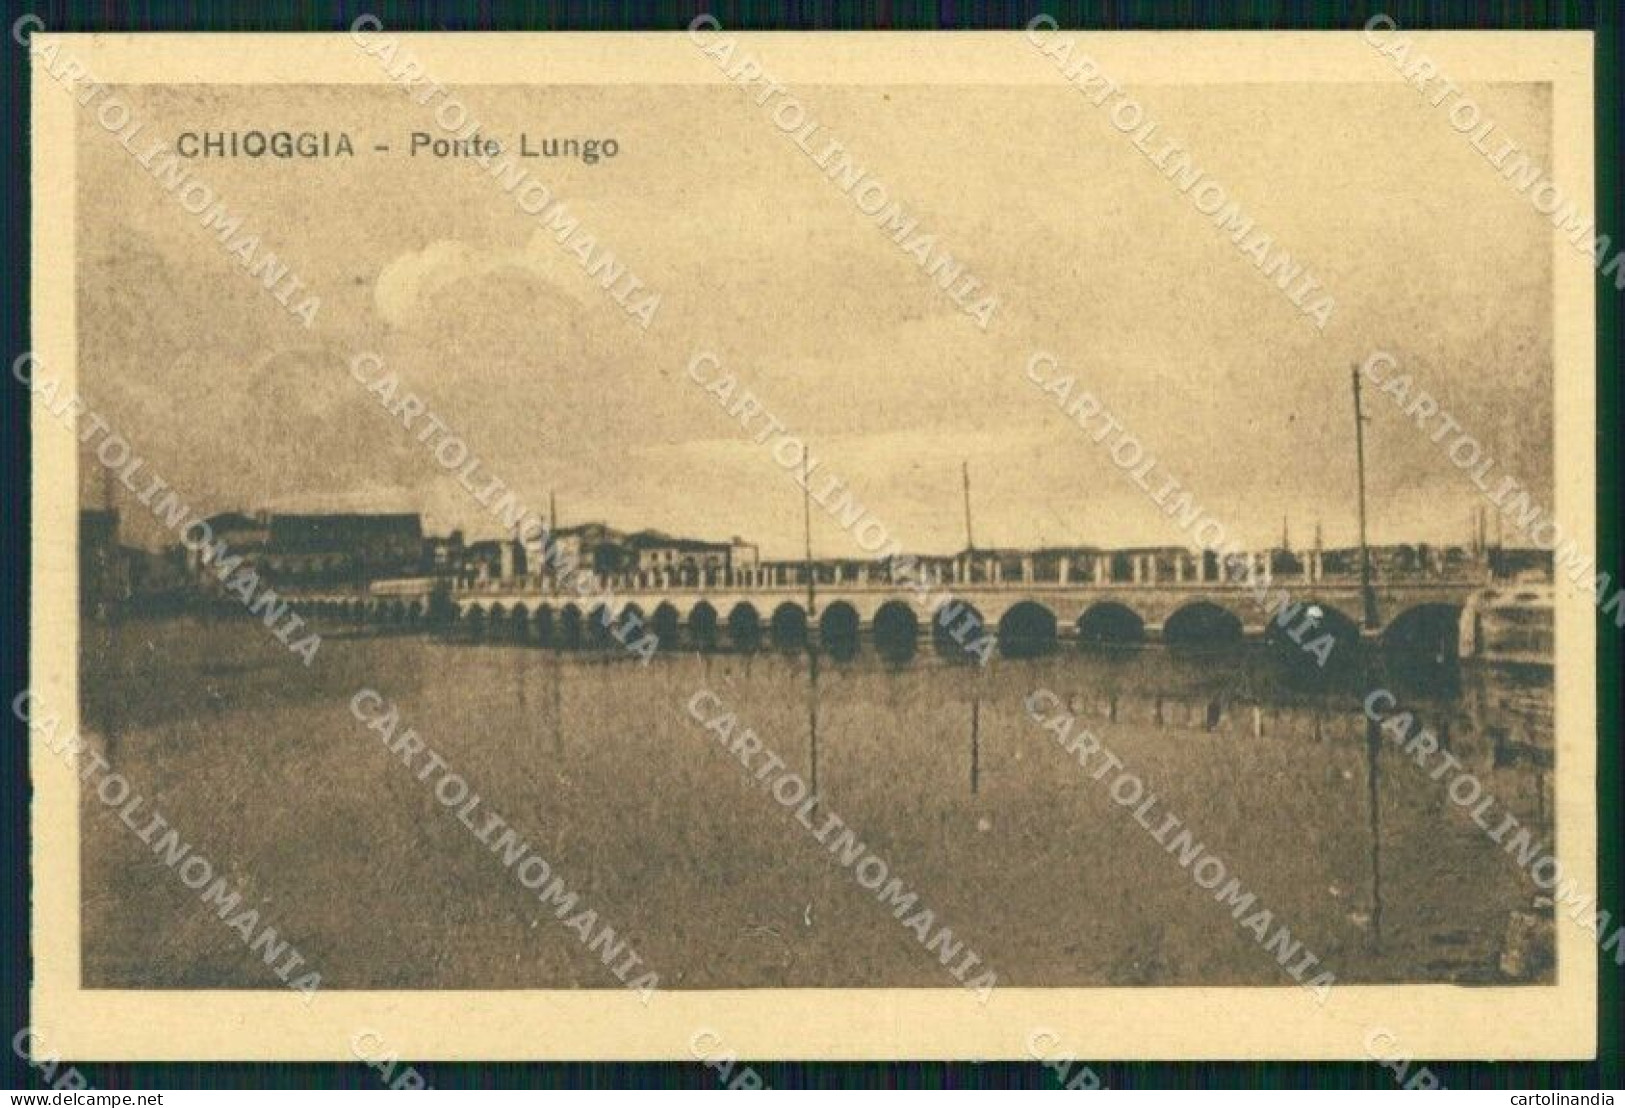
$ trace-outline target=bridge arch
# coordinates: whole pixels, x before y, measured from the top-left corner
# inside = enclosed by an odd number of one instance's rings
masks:
[[[728,619],[729,640],[735,648],[744,651],[753,651],[759,647],[762,636],[762,623],[760,615],[754,605],[747,601],[741,601],[731,609]]]
[[[697,603],[689,614],[688,627],[691,641],[696,648],[703,650],[714,649],[717,643],[718,631],[718,617],[716,609],[710,602],[702,600]]]
[[[630,602],[622,607],[614,622],[618,637],[627,645],[636,644],[648,630],[648,620],[641,606]]]
[[[808,640],[808,622],[806,610],[794,602],[787,601],[778,605],[773,611],[770,622],[770,637],[774,647],[785,650],[804,649]]]
[[[577,649],[581,647],[583,634],[583,619],[581,610],[574,602],[564,605],[559,615],[558,630],[559,646],[570,649]]]
[[[508,631],[511,638],[523,642],[528,640],[530,636],[530,611],[523,601],[515,604],[511,611]]]
[[[591,649],[606,649],[613,645],[611,633],[615,621],[613,611],[607,603],[599,603],[592,607],[585,621],[585,636]]]
[[[427,606],[427,619],[433,624],[438,626],[455,624],[460,614],[458,605],[451,600],[448,592],[443,589],[436,589],[430,595]]]
[[[1057,619],[1048,607],[1033,601],[1019,601],[1008,609],[999,622],[998,644],[1001,655],[1013,658],[1033,657],[1054,649],[1057,637]]]
[[[1198,601],[1186,605],[1173,612],[1164,625],[1163,640],[1170,645],[1183,647],[1229,645],[1239,642],[1243,639],[1243,623],[1239,617],[1227,609],[1207,601]]]
[[[487,615],[482,606],[476,604],[471,606],[466,610],[465,623],[470,634],[476,638],[483,637],[486,629]]]
[[[555,634],[555,614],[552,607],[545,603],[538,605],[532,619],[534,627],[534,635],[537,642],[543,645],[553,645]]]
[[[877,651],[886,658],[896,660],[906,660],[913,657],[917,649],[919,633],[919,619],[911,604],[900,600],[891,600],[882,604],[876,612],[873,623],[873,637]]]
[[[1303,659],[1315,662],[1323,655],[1327,664],[1352,659],[1360,646],[1361,634],[1358,621],[1346,612],[1317,598],[1310,599],[1285,605],[1274,610],[1266,624],[1264,638],[1294,660]],[[1329,636],[1331,641],[1328,647],[1324,640]]]
[[[680,616],[675,606],[668,602],[662,602],[655,608],[651,621],[651,630],[658,640],[661,649],[675,649],[680,643]]]
[[[825,607],[819,619],[820,638],[823,645],[830,653],[838,657],[850,657],[858,652],[861,621],[858,611],[850,604],[843,601],[837,601]]]
[[[1079,616],[1076,627],[1078,642],[1081,647],[1120,645],[1142,643],[1145,638],[1145,623],[1142,617],[1126,605],[1111,601],[1101,601],[1092,605]]]
[[[1385,650],[1439,662],[1452,661],[1459,657],[1460,626],[1463,610],[1459,605],[1435,602],[1416,605],[1399,613],[1381,632],[1380,641]]]

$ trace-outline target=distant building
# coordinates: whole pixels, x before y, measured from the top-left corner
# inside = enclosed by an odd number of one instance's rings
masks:
[[[265,579],[285,585],[339,583],[419,573],[425,562],[425,544],[418,514],[306,514],[272,515],[261,511],[251,516],[236,512],[226,512],[207,518],[213,549],[220,549],[222,558],[242,557],[241,565]],[[195,582],[212,591],[223,586],[212,563],[212,549],[186,549],[186,569]]]
[[[526,537],[524,541],[524,560],[531,573],[556,574],[562,571],[591,571],[602,575],[620,572],[627,557],[625,546],[627,535],[598,522],[558,529],[550,534],[544,531]],[[544,552],[551,543],[551,554],[544,558]]]
[[[252,516],[233,511],[219,513],[204,520],[212,545],[224,544],[229,552],[259,555],[266,549],[271,539],[269,516],[262,511]],[[192,559],[194,566],[206,547],[202,552],[194,552]]]
[[[463,570],[465,559],[465,546],[464,533],[460,530],[454,530],[447,536],[426,536],[423,541],[421,562],[424,572],[439,575],[455,575]]]
[[[708,572],[717,572],[755,568],[760,562],[758,547],[736,537],[726,543],[676,537],[656,531],[642,531],[627,537],[625,545],[629,555],[622,563],[631,571]]]
[[[523,558],[531,574],[553,575],[570,570],[590,572],[602,577],[626,573],[667,571],[675,574],[756,568],[760,561],[758,546],[737,537],[723,542],[677,537],[651,529],[628,534],[602,523],[589,523],[558,529],[550,535],[546,531],[526,539]],[[544,559],[543,552],[551,542],[551,554]]]
[[[420,571],[423,552],[421,517],[415,513],[391,514],[321,514],[277,515],[270,517],[270,540],[261,561],[270,577],[282,581],[332,581],[344,579],[366,579],[411,574]]]
[[[477,583],[499,579],[502,575],[503,559],[503,547],[509,544],[504,540],[480,540],[468,544],[462,548],[459,564],[459,577],[467,583]]]
[[[729,543],[729,568],[735,571],[758,569],[760,563],[760,552],[757,544],[747,542],[738,536],[734,536]]]
[[[184,551],[179,545],[163,551],[151,551],[118,542],[119,518],[117,510],[95,509],[80,511],[79,561],[81,614],[96,618],[106,618],[121,610],[150,610],[162,606],[181,602],[189,580]]]
[[[130,598],[144,605],[161,604],[173,604],[181,600],[189,581],[186,564],[186,548],[176,545],[161,551],[153,551],[125,546],[119,548],[124,558]]]
[[[218,550],[225,559],[241,555],[243,564],[260,572],[260,565],[270,540],[270,528],[267,515],[263,512],[252,516],[229,510],[207,518],[202,522],[208,528],[209,544],[195,548],[189,544],[183,547],[184,570],[189,579],[207,592],[218,592],[224,585],[213,566],[214,551]]]
[[[79,528],[79,590],[82,616],[104,617],[129,597],[129,585],[126,563],[120,552],[118,537],[119,516],[115,509],[85,509],[80,511]]]
[[[1506,578],[1538,579],[1549,581],[1554,580],[1554,556],[1552,551],[1535,548],[1495,547],[1489,551],[1490,562],[1497,577]]]

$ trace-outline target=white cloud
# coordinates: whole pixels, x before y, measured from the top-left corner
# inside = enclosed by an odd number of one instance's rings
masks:
[[[550,292],[563,295],[579,304],[583,303],[571,280],[580,281],[580,270],[560,250],[556,242],[538,233],[521,248],[487,248],[456,240],[442,239],[430,243],[422,249],[401,254],[385,265],[376,280],[374,295],[378,313],[389,325],[403,329],[422,325],[432,313],[432,305],[439,294],[473,284],[494,275],[516,273],[544,284]]]

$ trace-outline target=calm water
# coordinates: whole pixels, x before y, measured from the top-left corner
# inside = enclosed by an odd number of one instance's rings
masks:
[[[86,627],[85,715],[116,767],[322,972],[324,988],[616,987],[616,981],[350,712],[350,696],[364,685],[379,691],[659,974],[662,988],[952,986],[945,969],[684,711],[695,689],[711,687],[797,771],[817,774],[821,796],[1007,985],[1293,984],[1273,960],[1021,707],[1032,689],[1053,688],[1235,875],[1343,981],[1493,982],[1510,911],[1528,909],[1537,890],[1429,776],[1389,746],[1370,753],[1359,701],[1374,682],[1392,686],[1511,813],[1550,836],[1551,677],[1419,671],[1380,662],[1321,681],[1288,671],[1260,648],[1186,657],[1155,648],[1107,658],[1068,652],[975,669],[923,656],[899,668],[865,653],[847,662],[783,654],[662,656],[646,668],[609,656],[330,630],[308,671],[255,623],[173,620]],[[106,808],[84,804],[84,972],[89,987],[279,987],[273,974]]]

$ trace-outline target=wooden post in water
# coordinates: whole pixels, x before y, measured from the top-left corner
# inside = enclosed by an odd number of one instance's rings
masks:
[[[1371,915],[1370,946],[1375,951],[1380,951],[1382,942],[1383,900],[1381,873],[1380,779],[1379,762],[1382,743],[1381,725],[1374,719],[1366,718],[1366,756]]]
[[[979,693],[974,697],[972,707],[971,748],[971,773],[970,777],[971,791],[973,795],[979,793],[979,732],[980,698]]]

